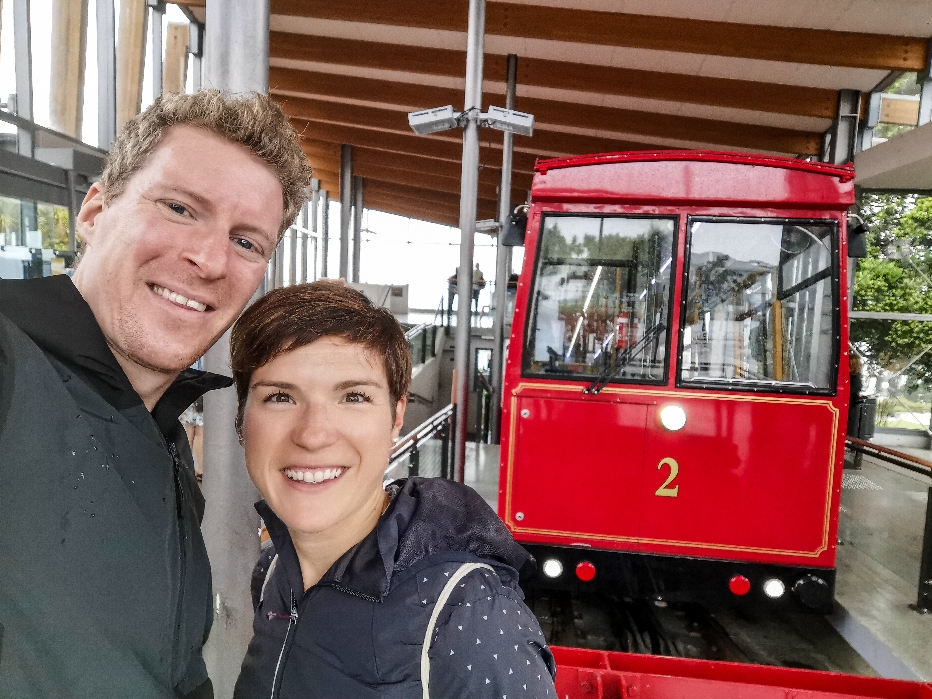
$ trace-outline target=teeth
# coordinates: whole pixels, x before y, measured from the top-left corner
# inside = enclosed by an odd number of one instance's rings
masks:
[[[346,470],[343,468],[333,468],[329,469],[297,470],[289,469],[285,469],[284,472],[289,479],[296,481],[314,484],[321,483],[327,480],[332,480],[338,478]]]
[[[155,293],[179,305],[188,307],[200,312],[206,311],[207,307],[205,304],[187,298],[177,293],[161,287],[154,285],[151,287]]]

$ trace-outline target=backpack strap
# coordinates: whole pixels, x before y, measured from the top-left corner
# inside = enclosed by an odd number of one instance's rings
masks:
[[[452,593],[457,583],[468,574],[476,569],[485,568],[494,571],[491,565],[480,563],[464,563],[452,574],[440,593],[431,615],[426,631],[421,654],[421,669],[422,699],[429,699],[429,682],[430,668],[429,651],[434,630],[441,611]]]

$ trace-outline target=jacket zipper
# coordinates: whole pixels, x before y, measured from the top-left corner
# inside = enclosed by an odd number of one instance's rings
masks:
[[[291,606],[289,618],[289,623],[280,653],[277,661],[271,689],[271,699],[274,699],[276,695],[276,686],[278,683],[278,678],[282,663],[284,654],[287,646],[292,628],[297,625],[298,617],[298,613],[295,598],[292,590],[290,593],[290,602]],[[270,620],[273,617],[269,615]]]
[[[177,637],[183,613],[183,606],[186,582],[187,548],[183,509],[184,492],[179,471],[179,460],[175,444],[171,442],[169,449],[173,464],[173,469],[180,552],[180,578],[174,623],[173,637]],[[178,659],[179,650],[176,646],[172,653],[172,665],[171,670],[173,683],[175,676],[175,664]]]

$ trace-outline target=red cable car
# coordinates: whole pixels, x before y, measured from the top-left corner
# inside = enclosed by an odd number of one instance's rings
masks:
[[[847,209],[854,203],[853,168],[786,158],[742,154],[670,151],[621,153],[541,161],[536,168],[527,220],[526,253],[518,290],[504,384],[499,513],[518,540],[534,553],[541,565],[532,586],[609,590],[681,601],[720,596],[778,604],[795,599],[818,612],[831,610],[848,393]]]

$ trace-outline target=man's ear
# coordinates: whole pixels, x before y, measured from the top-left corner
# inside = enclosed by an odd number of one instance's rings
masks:
[[[96,222],[98,215],[105,209],[103,185],[99,182],[91,184],[76,218],[76,233],[81,237],[85,244],[91,243],[96,229]]]

